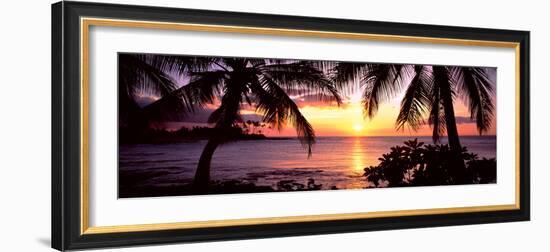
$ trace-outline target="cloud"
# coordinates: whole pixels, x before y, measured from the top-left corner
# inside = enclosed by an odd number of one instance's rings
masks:
[[[455,116],[456,124],[462,124],[475,123],[475,120],[470,118],[471,117],[461,116]]]
[[[142,107],[142,108],[154,102],[158,99],[157,97],[149,96],[135,96],[134,99],[138,106]]]
[[[200,123],[202,124],[207,123],[209,117],[214,110],[215,109],[209,108],[199,108],[192,112],[188,113],[184,115],[182,114],[177,122],[196,123]],[[243,119],[244,120],[261,121],[262,117],[260,115],[253,113],[246,113],[246,111],[242,111],[241,115]],[[175,120],[171,120],[169,121],[173,121]]]
[[[476,121],[467,116],[455,116],[455,120],[457,125],[462,124],[468,124],[475,123]],[[428,121],[426,118],[424,121],[424,124],[428,125]]]
[[[327,99],[330,97],[325,97],[325,101],[318,98],[320,97],[316,95],[302,95],[300,96],[295,96],[291,97],[293,101],[297,104],[299,108],[302,108],[308,106],[315,106],[319,107],[330,106],[335,106],[337,105],[336,101],[331,100]]]

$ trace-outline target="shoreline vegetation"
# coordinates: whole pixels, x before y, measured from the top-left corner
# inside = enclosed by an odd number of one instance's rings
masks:
[[[391,147],[389,152],[380,156],[378,165],[365,167],[363,177],[370,185],[362,189],[392,187],[433,186],[471,184],[491,184],[496,183],[496,159],[479,158],[476,154],[468,152],[466,146],[457,152],[450,149],[449,144],[433,145],[424,143],[415,139],[406,141],[401,145]],[[319,184],[315,183],[315,178],[308,178],[305,184],[292,179],[281,180],[272,186],[257,185],[252,182],[244,180],[214,180],[210,182],[207,191],[195,190],[192,181],[183,184],[159,185],[143,184],[149,179],[165,175],[169,171],[119,171],[119,197],[123,198],[146,197],[175,196],[214,194],[225,194],[304,191],[329,190],[343,189],[335,186]]]
[[[119,128],[119,144],[155,144],[172,143],[187,142],[203,140],[208,140],[212,135],[217,134],[217,129],[208,127],[201,127],[195,126],[191,128],[183,127],[177,130],[171,130],[152,128],[144,128],[140,129],[132,128]],[[267,137],[260,131],[242,130],[244,129],[240,127],[235,126],[231,128],[223,131],[224,136],[232,141],[247,140],[282,140],[295,139],[291,137]]]

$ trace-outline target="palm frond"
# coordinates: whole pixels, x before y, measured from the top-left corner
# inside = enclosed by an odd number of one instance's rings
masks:
[[[402,100],[399,114],[396,121],[396,126],[397,130],[404,129],[405,125],[408,125],[415,131],[424,124],[424,113],[427,111],[431,104],[430,93],[430,89],[432,85],[432,80],[431,76],[427,71],[426,67],[419,65],[414,67],[415,74],[408,87]]]
[[[363,95],[363,103],[365,115],[370,118],[374,117],[378,109],[380,103],[391,99],[391,97],[398,93],[401,89],[403,85],[402,76],[403,78],[403,65],[387,64],[368,64],[366,69],[363,73],[361,81],[365,89]]]
[[[118,87],[119,109],[124,112],[119,117],[121,125],[125,127],[146,127],[151,119],[142,109],[138,101],[142,97],[148,97],[163,96],[169,94],[177,87],[175,81],[167,74],[146,62],[143,57],[139,55],[127,54],[119,53],[118,76],[119,80]]]
[[[342,99],[337,89],[332,81],[326,77],[325,73],[312,65],[311,62],[303,61],[297,61],[299,62],[265,65],[259,68],[259,72],[276,82],[287,93],[291,95],[310,96],[314,96],[319,100],[328,102],[333,101],[339,105],[342,103]]]
[[[256,68],[264,65],[269,64],[266,59],[260,58],[248,58],[249,63],[251,64],[253,68]]]
[[[236,123],[243,122],[241,115],[239,114],[240,108],[239,101],[234,99],[234,97],[227,96],[225,100],[222,97],[222,102],[219,107],[212,112],[208,118],[208,123],[216,124],[214,126],[219,129],[227,129]]]
[[[183,76],[190,72],[210,71],[217,62],[221,61],[221,59],[216,57],[199,57],[193,56],[171,55],[145,54],[143,56],[144,60],[148,62],[155,67],[167,73],[171,73]]]
[[[323,60],[307,60],[308,64],[312,65],[313,66],[321,71],[328,74],[332,74],[333,70],[340,64],[342,64],[342,63],[337,61]]]
[[[175,82],[170,76],[160,69],[148,63],[142,55],[123,54],[119,54],[119,80],[122,80],[119,84],[119,89],[129,97],[139,94],[143,94],[163,96],[172,92],[177,86]]]
[[[259,112],[263,115],[263,121],[272,125],[280,130],[288,122],[296,129],[297,135],[302,145],[308,152],[308,158],[312,153],[312,146],[315,142],[315,134],[312,126],[303,115],[300,111],[297,105],[280,86],[276,81],[262,74],[257,82],[251,83],[250,87],[256,98],[257,110]]]
[[[480,134],[487,131],[491,126],[494,116],[495,108],[492,98],[494,94],[493,84],[488,76],[484,68],[474,67],[455,67],[453,70],[453,79],[456,84],[457,88],[460,92],[460,96],[469,109],[471,115],[471,119],[475,120],[477,129]]]
[[[190,73],[191,79],[189,83],[175,90],[169,94],[162,97],[158,100],[144,108],[148,115],[157,119],[177,118],[195,110],[198,107],[213,103],[216,96],[220,94],[220,90],[219,88],[223,83],[226,77],[226,73],[223,71],[207,71],[203,72]]]
[[[292,63],[297,61],[299,60],[282,59],[272,58],[266,59],[268,58],[264,59],[263,58],[265,65],[281,64],[285,64]]]
[[[268,91],[264,89],[264,85],[261,84],[259,80],[250,85],[250,89],[253,94],[255,98],[256,112],[261,113],[263,117],[261,121],[268,123],[272,126],[280,131],[283,129],[286,123],[286,109],[282,108],[282,104],[278,104],[277,97],[273,96],[274,91]]]
[[[247,89],[245,83],[231,83],[239,80],[228,78],[223,86],[223,94],[221,98],[221,103],[219,107],[211,114],[208,120],[209,123],[215,123],[215,127],[221,129],[226,129],[232,127],[235,123],[242,122],[242,119],[239,113],[243,99],[243,97],[246,93]]]
[[[330,74],[334,82],[339,89],[351,94],[352,93],[359,89],[359,86],[362,75],[366,70],[367,64],[363,63],[340,62],[330,69]]]

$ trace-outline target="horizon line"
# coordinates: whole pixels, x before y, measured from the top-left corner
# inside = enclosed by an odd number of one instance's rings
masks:
[[[351,137],[349,138],[358,137],[409,137],[413,138],[420,137],[433,137],[430,135],[408,136],[394,135],[363,135],[359,136],[347,135],[324,135],[322,136],[315,136],[315,138],[326,137]],[[459,137],[496,137],[496,135],[459,135]],[[271,138],[299,138],[296,136],[269,136],[265,135],[266,137]],[[447,138],[447,136],[442,136],[439,138]]]

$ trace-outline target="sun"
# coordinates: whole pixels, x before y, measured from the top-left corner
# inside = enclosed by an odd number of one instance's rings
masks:
[[[354,124],[353,127],[352,127],[355,132],[361,132],[363,129],[363,125],[359,124]]]

